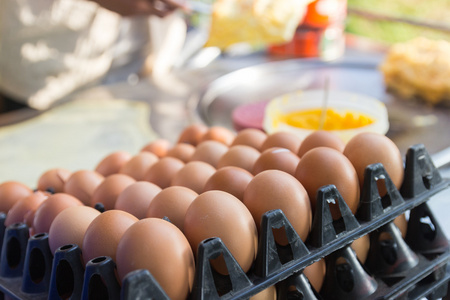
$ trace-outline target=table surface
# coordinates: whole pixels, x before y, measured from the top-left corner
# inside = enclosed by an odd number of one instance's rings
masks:
[[[197,67],[177,69],[166,77],[156,82],[150,78],[138,76],[140,62],[114,70],[105,78],[102,84],[82,90],[70,96],[70,101],[77,101],[89,99],[89,101],[123,99],[142,102],[150,106],[149,124],[152,130],[161,137],[174,141],[185,126],[194,121],[200,121],[212,125],[221,125],[232,127],[230,113],[233,108],[241,103],[264,100],[273,96],[300,89],[322,88],[324,79],[328,77],[331,89],[347,90],[375,97],[386,103],[389,113],[390,129],[387,135],[396,142],[402,152],[415,143],[423,143],[432,154],[450,146],[450,131],[446,130],[450,124],[449,108],[441,107],[430,107],[416,102],[400,101],[385,91],[382,75],[377,69],[384,57],[384,51],[373,51],[359,48],[347,47],[344,57],[329,63],[313,59],[288,59],[269,55],[264,52],[259,52],[238,56],[221,56],[205,67]],[[33,117],[40,113],[30,109],[26,108],[0,115],[0,126],[9,124]],[[211,91],[214,95],[212,99],[206,99],[205,93],[211,98]]]

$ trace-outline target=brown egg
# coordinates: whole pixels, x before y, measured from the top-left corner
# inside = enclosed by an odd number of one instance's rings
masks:
[[[27,226],[29,228],[30,236],[33,235],[34,235],[34,231],[32,227],[33,227],[33,222],[35,214],[35,210],[31,210],[27,212],[26,212],[24,216],[24,221],[23,221]]]
[[[204,187],[204,191],[215,190],[219,190],[227,192],[231,194],[240,200],[243,201],[244,192],[249,182],[252,180],[253,176],[250,172],[241,168],[232,166],[228,166],[217,170],[213,175],[209,178]]]
[[[133,178],[127,175],[123,174],[113,174],[106,177],[99,185],[94,192],[91,199],[91,206],[94,207],[98,203],[102,203],[105,210],[114,209],[116,201],[119,195],[126,188],[136,182]]]
[[[257,247],[257,229],[251,214],[242,202],[231,194],[221,191],[214,190],[205,192],[199,195],[192,203],[189,207],[186,213],[184,225],[184,232],[195,254],[196,254],[199,243],[208,238],[215,237],[219,237],[242,268],[244,272],[248,271],[256,257]],[[217,259],[212,261],[212,265],[216,271],[222,274],[229,274],[223,260]]]
[[[208,163],[200,161],[191,161],[184,165],[174,176],[171,182],[171,186],[182,186],[187,187],[199,194],[203,192],[204,187],[208,179],[215,173],[216,169]]]
[[[354,250],[357,257],[362,264],[364,264],[367,258],[370,247],[370,238],[368,234],[365,235],[357,239],[352,242],[351,247]]]
[[[41,191],[37,191],[31,193],[17,201],[9,210],[6,216],[5,222],[4,223],[5,227],[9,226],[15,223],[21,223],[25,221],[25,216],[31,212],[33,212],[47,199],[50,194],[46,192]]]
[[[180,186],[172,186],[167,188],[166,188],[156,195],[155,196],[148,206],[146,213],[146,217],[151,217],[162,218],[167,217],[171,223],[178,227],[184,233],[184,222],[185,216],[187,209],[192,202],[199,194],[190,189],[186,187]]]
[[[228,151],[229,147],[217,141],[209,140],[211,141],[204,141],[197,145],[195,152],[191,155],[190,161],[202,161],[208,163],[214,167],[216,167],[219,160],[222,156],[224,154]]]
[[[80,200],[68,194],[64,193],[55,193],[57,194],[50,195],[46,201],[39,205],[35,212],[33,222],[33,233],[48,233],[52,222],[57,215],[64,210],[69,207],[78,206],[82,206],[83,204]]]
[[[104,179],[104,176],[99,173],[95,171],[89,170],[80,170],[73,173],[69,178],[64,186],[64,192],[71,195],[75,197],[81,201],[86,205],[91,205],[91,198],[95,190],[98,186]]]
[[[166,187],[170,186],[172,179],[177,172],[185,165],[183,161],[173,157],[164,157],[150,167],[145,174],[143,180],[151,182],[157,185],[162,188],[166,188]]]
[[[281,209],[286,217],[302,240],[305,241],[311,229],[312,219],[310,200],[304,187],[291,175],[285,172],[278,170],[268,170],[255,175],[248,185],[244,193],[244,198],[243,202],[251,213],[257,225],[259,231],[262,217],[266,212],[276,209]],[[276,242],[281,245],[285,245],[289,242],[283,231],[274,232]]]
[[[302,156],[296,170],[295,177],[300,181],[307,191],[311,201],[313,213],[315,212],[317,192],[322,186],[334,184],[345,201],[352,212],[355,213],[359,204],[360,191],[357,173],[349,160],[340,152],[334,149],[327,147],[318,147],[312,149]],[[330,207],[333,218],[337,220],[340,216],[338,205],[334,205]]]
[[[54,193],[59,193],[64,191],[64,186],[66,182],[72,173],[72,172],[66,169],[62,168],[55,168],[46,171],[42,174],[38,180],[37,189],[43,191],[50,191]]]
[[[214,126],[209,128],[207,132],[202,136],[201,141],[203,141],[212,140],[220,142],[228,146],[232,143],[235,138],[236,134],[228,128],[220,126]]]
[[[240,130],[237,134],[235,138],[230,146],[240,145],[244,145],[252,147],[260,151],[261,148],[264,142],[267,137],[266,133],[260,130],[253,128],[245,128],[247,129]]]
[[[260,151],[262,152],[267,149],[274,147],[277,147],[284,148],[288,149],[294,153],[298,153],[299,148],[302,141],[299,137],[294,134],[290,132],[286,132],[280,131],[281,132],[276,132],[269,135],[267,137],[262,146]]]
[[[145,181],[139,181],[134,183],[133,183],[124,189],[119,195],[115,203],[115,209],[122,210],[127,212],[133,215],[139,219],[142,219],[146,217],[146,213],[149,205],[153,200],[154,197],[159,194],[162,190],[160,187],[153,183]]]
[[[260,156],[255,162],[253,168],[251,172],[255,175],[263,171],[273,169],[280,170],[285,172],[291,175],[295,175],[295,171],[300,159],[296,154],[289,150],[285,148],[276,147],[272,147],[262,152]]]
[[[84,235],[89,225],[100,213],[98,210],[88,206],[72,206],[63,210],[56,216],[51,224],[48,234],[48,238],[49,246],[53,254],[59,247],[70,244],[77,244],[82,250],[83,246],[82,244]]]
[[[179,159],[186,163],[187,162],[189,161],[191,157],[194,153],[196,149],[193,145],[185,143],[178,143],[167,152],[167,156],[174,157]]]
[[[179,137],[177,143],[185,143],[190,144],[195,146],[199,143],[200,143],[202,136],[208,131],[208,127],[206,125],[200,124],[192,124],[187,127],[181,132]]]
[[[228,166],[234,166],[239,167],[248,171],[251,172],[253,168],[254,164],[259,157],[260,156],[260,152],[254,148],[249,146],[241,145],[235,145],[237,146],[230,147],[227,152],[222,155],[217,164],[217,169]]]
[[[322,130],[318,130],[313,132],[306,137],[302,142],[298,151],[298,156],[301,157],[308,151],[313,148],[320,147],[329,147],[337,150],[342,153],[345,147],[345,143],[335,134],[329,131]]]
[[[98,164],[95,169],[95,171],[106,177],[107,176],[114,174],[119,173],[121,167],[130,160],[132,156],[128,152],[124,151],[117,151],[108,155],[101,160]]]
[[[171,142],[165,139],[157,139],[152,141],[146,145],[140,150],[150,152],[156,155],[160,158],[165,157],[168,151],[172,146]]]
[[[11,207],[17,202],[23,198],[32,194],[33,192],[31,188],[20,182],[14,181],[7,181],[0,184],[0,212],[8,213]]]
[[[250,297],[249,300],[276,300],[277,298],[277,293],[275,285],[271,285],[262,291],[253,296]]]
[[[151,166],[160,159],[153,153],[144,151],[137,154],[131,158],[128,162],[123,165],[119,171],[119,173],[127,175],[133,178],[138,181],[143,179],[146,173]]]
[[[366,132],[364,132],[353,137],[347,144],[343,152],[353,165],[358,175],[360,186],[362,188],[364,180],[364,175],[365,169],[368,165],[376,163],[382,163],[390,178],[396,186],[398,188],[400,188],[403,181],[404,172],[403,159],[399,149],[392,140],[381,134]],[[387,193],[384,185],[379,185],[380,194],[383,196]]]
[[[116,254],[117,246],[121,238],[127,229],[136,222],[139,220],[129,213],[119,210],[108,210],[97,216],[89,225],[84,235],[82,245],[83,245],[82,254],[85,264],[90,260],[100,256],[109,256],[114,261],[116,261]]]
[[[408,222],[406,218],[405,214],[402,214],[398,216],[394,219],[394,224],[398,227],[401,233],[403,238],[407,237],[406,236],[408,224]]]
[[[194,280],[195,268],[194,256],[189,244],[182,232],[175,226],[169,222],[158,218],[146,218],[135,223],[124,233],[117,247],[117,269],[118,275],[121,281],[129,272],[140,269],[147,269],[152,275],[169,297],[174,300],[182,300],[187,299],[192,289]]]
[[[324,259],[321,259],[306,267],[303,272],[310,282],[311,286],[315,289],[315,291],[319,292],[323,284],[325,278],[326,270],[326,264]]]

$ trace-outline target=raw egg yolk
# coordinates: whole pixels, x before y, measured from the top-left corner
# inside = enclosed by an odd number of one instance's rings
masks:
[[[354,111],[346,111],[340,112],[329,107],[326,111],[325,118],[322,130],[337,130],[350,129],[362,127],[373,123],[375,121],[368,116],[362,113]],[[274,122],[274,126],[281,122],[285,123],[291,126],[306,129],[310,129],[314,130],[319,129],[321,119],[322,109],[318,108],[309,110],[296,111],[284,114],[279,114],[277,119]]]

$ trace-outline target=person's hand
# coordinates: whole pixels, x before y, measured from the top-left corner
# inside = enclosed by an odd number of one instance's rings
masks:
[[[186,8],[184,1],[178,0],[113,0],[92,0],[107,9],[115,12],[123,16],[142,15],[155,15],[161,17],[163,17],[171,13],[175,10],[180,8],[185,10]]]

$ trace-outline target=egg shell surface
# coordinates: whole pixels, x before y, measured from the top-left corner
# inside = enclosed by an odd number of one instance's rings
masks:
[[[175,300],[180,299],[186,299],[192,289],[194,279],[195,267],[194,256],[188,241],[181,231],[174,225],[167,221],[156,218],[145,218],[131,225],[123,235],[118,245],[116,258],[118,275],[121,280],[130,272],[139,269],[147,269],[153,276],[170,298]]]
[[[198,246],[203,240],[214,237],[219,237],[245,272],[249,270],[256,257],[258,236],[256,226],[251,214],[242,202],[231,194],[222,191],[215,190],[202,193],[191,203],[186,213],[184,225],[184,232],[195,254],[197,253]],[[214,260],[212,264],[216,271],[227,276],[228,272],[223,260]]]

